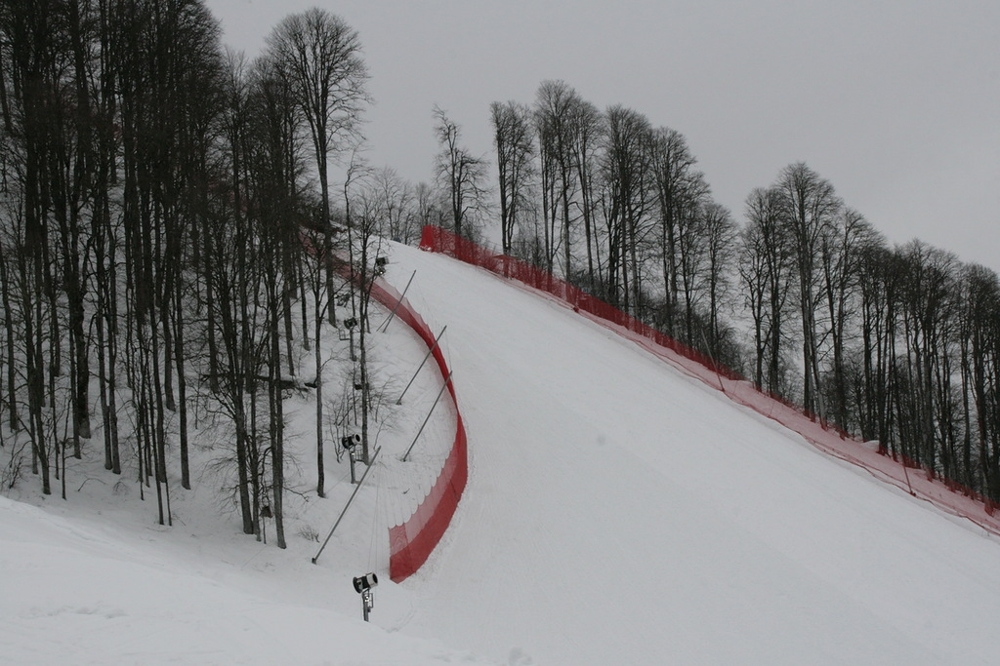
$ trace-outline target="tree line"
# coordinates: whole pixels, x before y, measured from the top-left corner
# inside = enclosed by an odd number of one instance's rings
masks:
[[[789,164],[769,185],[755,189],[746,198],[742,225],[716,200],[683,134],[671,128],[654,126],[644,114],[617,104],[601,111],[564,81],[543,81],[532,103],[495,102],[490,107],[502,252],[528,260],[745,375],[760,388],[802,407],[811,415],[866,440],[877,440],[880,451],[1000,503],[1000,283],[994,270],[963,263],[953,255],[917,240],[894,247],[857,211],[841,200],[832,184],[804,163]],[[459,233],[465,231],[457,214],[449,223]]]
[[[358,33],[337,16],[318,9],[288,16],[274,28],[261,55],[252,60],[222,48],[218,23],[200,0],[3,0],[0,5],[0,292],[3,303],[0,405],[0,444],[6,455],[0,478],[7,490],[30,473],[37,476],[44,494],[66,489],[67,457],[81,458],[87,446],[101,446],[106,470],[138,480],[141,494],[155,496],[160,523],[170,523],[171,477],[191,489],[191,449],[193,433],[216,430],[217,463],[247,534],[260,535],[263,517],[274,518],[278,545],[284,547],[285,442],[283,403],[291,391],[314,391],[316,408],[317,494],[324,495],[324,444],[355,421],[354,384],[362,384],[361,420],[366,427],[371,401],[365,367],[366,298],[382,233],[411,240],[398,209],[398,177],[390,170],[374,171],[355,158],[343,192],[330,191],[329,163],[354,154],[363,141],[358,127],[368,103],[367,74]],[[361,322],[361,353],[346,387],[324,379],[328,336],[347,319]]]

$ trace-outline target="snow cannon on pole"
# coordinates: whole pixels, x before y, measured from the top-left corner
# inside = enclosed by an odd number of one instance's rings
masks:
[[[365,622],[369,622],[369,614],[373,607],[374,588],[378,585],[378,580],[375,573],[370,572],[362,576],[354,577],[353,582],[354,589],[361,595],[363,614],[363,618]]]

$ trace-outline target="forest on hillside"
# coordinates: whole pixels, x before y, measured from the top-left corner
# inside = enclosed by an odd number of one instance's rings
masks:
[[[893,248],[865,217],[837,195],[834,186],[803,162],[787,165],[770,183],[747,194],[742,225],[716,201],[682,133],[653,123],[642,113],[616,104],[601,112],[563,81],[544,81],[531,104],[497,101],[491,106],[503,250],[562,276],[577,286],[751,379],[760,389],[799,405],[810,415],[878,445],[880,451],[996,502],[1000,498],[1000,287],[996,273],[917,240]],[[453,226],[460,232],[462,220],[456,209]]]
[[[170,523],[170,478],[191,488],[190,447],[195,413],[205,422],[229,424],[222,457],[245,533],[259,535],[262,517],[274,517],[278,545],[283,546],[282,502],[285,492],[283,404],[289,390],[314,395],[316,416],[317,495],[324,496],[324,446],[331,446],[329,420],[343,387],[324,385],[323,330],[350,327],[359,337],[361,404],[370,406],[365,361],[367,290],[373,277],[384,208],[374,178],[359,166],[340,190],[350,201],[334,215],[327,164],[361,140],[356,130],[367,101],[367,73],[356,32],[336,16],[317,10],[290,16],[273,30],[266,53],[253,62],[222,48],[218,23],[200,1],[123,0],[119,1],[23,1],[0,3],[0,103],[2,107],[0,170],[0,289],[3,301],[2,482],[5,490],[36,477],[46,495],[58,487],[66,498],[66,456],[102,455],[108,472],[131,477],[156,498],[160,523]],[[295,366],[303,350],[313,352],[316,365]],[[366,438],[368,408],[359,423]]]
[[[0,477],[5,489],[35,479],[50,493],[53,475],[65,485],[65,456],[102,455],[109,473],[133,475],[159,499],[161,521],[169,522],[169,474],[189,488],[190,411],[197,405],[230,422],[235,434],[230,462],[245,532],[256,533],[263,510],[273,511],[279,532],[283,489],[283,391],[302,386],[316,395],[317,494],[323,495],[324,407],[335,388],[324,384],[321,358],[323,330],[363,322],[378,238],[414,244],[423,225],[437,224],[476,240],[499,227],[500,251],[532,262],[749,377],[757,385],[866,440],[878,440],[881,451],[1000,503],[1000,286],[996,273],[917,240],[894,248],[807,163],[791,164],[746,196],[745,209],[735,213],[718,204],[683,134],[620,104],[600,110],[563,81],[542,81],[533,100],[496,102],[488,110],[494,137],[493,155],[479,155],[464,145],[460,125],[441,108],[429,110],[430,127],[439,142],[432,183],[407,183],[391,167],[373,168],[362,158],[368,75],[358,34],[338,16],[318,9],[288,16],[274,28],[261,55],[252,60],[222,47],[218,23],[200,0],[3,0],[0,5],[0,287],[3,323],[0,333]],[[294,348],[314,352],[315,366],[296,368]],[[335,183],[330,164],[342,166],[343,180]],[[358,385],[368,390],[363,361]]]

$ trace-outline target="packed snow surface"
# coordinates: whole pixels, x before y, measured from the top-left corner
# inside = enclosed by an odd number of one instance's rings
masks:
[[[164,529],[133,519],[88,513],[53,498],[41,509],[0,497],[0,663],[191,663],[812,664],[988,664],[1000,653],[1000,543],[980,529],[874,480],[864,471],[820,454],[800,437],[747,410],[552,300],[452,259],[393,245],[387,279],[401,290],[416,269],[408,299],[435,332],[448,325],[442,344],[452,369],[469,440],[471,477],[450,529],[423,569],[400,585],[388,583],[386,532],[361,523],[415,502],[388,487],[359,494],[360,505],[317,567],[307,561],[317,545],[292,537],[286,552],[240,536],[231,516],[223,535],[198,533],[190,521]],[[370,625],[361,622],[359,602],[349,583],[373,552],[381,580]],[[447,428],[437,427],[416,449],[446,450]],[[373,484],[400,478],[398,465],[391,474],[373,474]],[[398,367],[416,367],[420,353]]]

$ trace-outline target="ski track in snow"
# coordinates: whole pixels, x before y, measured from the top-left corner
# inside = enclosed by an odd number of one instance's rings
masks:
[[[399,290],[418,271],[407,298],[435,332],[448,325],[442,345],[454,378],[469,441],[470,480],[451,525],[423,568],[399,586],[388,582],[386,523],[406,518],[432,483],[453,434],[453,410],[441,409],[415,449],[413,465],[377,467],[317,567],[308,562],[318,544],[290,535],[288,552],[255,543],[201,500],[175,494],[176,528],[150,526],[148,501],[137,515],[111,504],[44,500],[42,509],[0,498],[0,663],[395,664],[469,663],[532,664],[991,664],[1000,652],[1000,549],[997,538],[849,465],[821,454],[805,440],[675,369],[607,329],[536,293],[445,257],[393,244],[387,278]],[[351,489],[344,464],[328,469],[329,500],[302,501],[295,523],[327,531]],[[429,374],[385,445],[406,448],[441,382]],[[381,575],[371,624],[364,624],[350,580],[369,564]],[[409,375],[423,351],[404,340],[402,358],[381,358],[387,374]],[[311,438],[310,409],[303,402],[290,430]]]
[[[499,659],[533,659],[540,663],[990,663],[1000,640],[990,635],[990,619],[1000,608],[1000,573],[996,541],[968,522],[951,519],[850,466],[819,454],[798,436],[753,413],[570,310],[482,270],[410,248],[394,247],[392,280],[418,272],[408,298],[434,328],[448,324],[448,351],[468,432],[471,470],[468,490],[445,541],[409,587],[421,600],[406,629]]]

